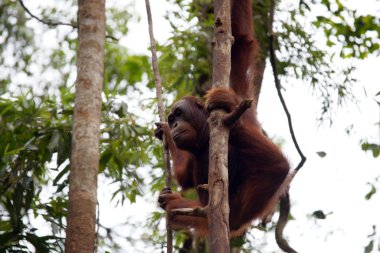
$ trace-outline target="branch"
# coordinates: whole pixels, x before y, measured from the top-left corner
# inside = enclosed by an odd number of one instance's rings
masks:
[[[228,127],[232,126],[242,115],[246,110],[250,108],[254,99],[253,98],[251,99],[246,99],[241,102],[232,112],[224,116],[223,121],[224,125]]]
[[[170,214],[173,215],[180,215],[196,217],[202,217],[206,218],[207,216],[207,208],[202,208],[198,207],[196,208],[182,208],[174,209],[170,210]]]
[[[306,159],[301,150],[296,139],[292,123],[291,116],[287,107],[281,91],[281,85],[278,77],[278,73],[276,63],[276,58],[274,46],[274,41],[273,26],[275,6],[275,0],[271,0],[270,10],[269,29],[269,40],[270,60],[272,68],[277,92],[282,105],[287,117],[288,123],[289,128],[293,142],[301,158],[300,162],[295,169],[292,176],[293,177],[303,165],[305,163]],[[276,241],[279,247],[286,252],[291,253],[296,253],[296,251],[292,248],[290,246],[283,236],[283,231],[287,223],[290,210],[290,201],[289,192],[286,192],[286,194],[280,198],[280,215],[276,227],[275,233]]]
[[[153,25],[150,4],[149,0],[145,0],[147,15],[150,40],[152,57],[152,66],[154,74],[156,87],[156,94],[158,106],[159,116],[161,122],[165,122],[165,116],[162,95],[162,90],[161,79],[158,67],[158,63],[156,49],[156,45],[153,32]],[[171,177],[170,158],[168,146],[164,145],[164,154],[166,177],[166,187],[170,190],[171,182]],[[167,253],[171,253],[173,250],[173,233],[170,227],[169,214],[168,212],[166,215],[167,243]],[[166,143],[166,139],[170,137],[164,135],[162,139],[165,144]]]
[[[24,10],[33,18],[39,21],[39,22],[49,26],[56,26],[60,25],[74,27],[72,28],[77,28],[77,25],[74,25],[70,23],[56,22],[50,21],[46,21],[38,17],[31,13],[29,9],[26,7],[23,1],[24,0],[19,0],[19,2]]]
[[[274,17],[275,1],[276,0],[271,0],[270,16],[269,27],[269,40],[270,60],[271,64],[275,83],[277,92],[282,105],[287,117],[290,134],[296,149],[301,158],[301,160],[295,169],[296,173],[303,166],[306,161],[306,158],[301,150],[297,141],[295,135],[292,123],[291,114],[290,114],[285,101],[282,94],[281,89],[281,85],[278,76],[278,74],[276,62],[276,58],[274,46],[273,22]]]
[[[154,74],[156,87],[156,96],[158,101],[158,105],[159,117],[161,122],[165,122],[165,115],[163,102],[162,95],[162,90],[161,79],[158,67],[158,62],[157,58],[156,45],[153,32],[153,25],[151,12],[149,0],[145,0],[148,20],[149,32],[151,48],[152,58],[152,66]],[[171,175],[170,164],[169,151],[167,147],[165,151],[166,177],[167,175],[166,185],[168,189],[170,189],[171,181]],[[165,139],[168,138],[164,133],[163,138],[163,143],[166,143]]]
[[[199,184],[201,185],[197,185],[197,189],[200,189],[208,191],[209,189],[209,185],[207,184]]]
[[[68,26],[73,28],[76,29],[78,28],[77,25],[69,23],[59,22],[47,21],[40,18],[33,14],[25,5],[23,1],[24,0],[19,0],[19,2],[22,7],[31,17],[35,19],[41,23],[46,25],[48,26],[52,26],[56,27],[57,26]],[[111,39],[115,41],[117,41],[119,40],[115,37],[110,35],[106,35],[106,38]]]

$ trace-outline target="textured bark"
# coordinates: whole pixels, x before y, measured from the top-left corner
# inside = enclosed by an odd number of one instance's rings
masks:
[[[209,118],[210,130],[210,152],[209,175],[209,189],[208,218],[210,233],[210,240],[209,244],[211,253],[222,253],[229,252],[229,216],[228,193],[228,144],[229,130],[222,123],[221,118],[226,114],[223,112],[218,110],[213,112]]]
[[[96,216],[97,190],[97,179],[99,164],[99,149],[100,129],[101,107],[101,94],[103,83],[104,61],[105,19],[105,0],[79,0],[78,5],[78,36],[79,44],[77,54],[77,76],[72,136],[72,147],[69,182],[70,183],[69,192],[68,213],[65,248],[65,252],[70,253],[78,252],[85,253],[93,253],[95,248],[96,236],[95,230]]]
[[[229,216],[228,193],[228,144],[229,130],[223,123],[223,119],[225,112],[218,110],[214,110],[209,117],[210,132],[209,175],[209,191],[208,218],[210,233],[209,244],[211,253],[220,253],[229,252]],[[215,19],[213,49],[213,87],[229,87],[231,65],[231,46],[232,42],[231,27],[231,2],[228,0],[214,0],[214,7]]]

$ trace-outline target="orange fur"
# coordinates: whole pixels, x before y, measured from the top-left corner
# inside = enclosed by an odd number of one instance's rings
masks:
[[[234,125],[230,132],[228,153],[229,183],[230,231],[231,237],[239,236],[246,230],[253,220],[260,219],[273,212],[278,199],[285,193],[292,177],[289,173],[289,164],[279,148],[269,139],[264,135],[256,117],[256,108],[252,105]],[[169,117],[170,128],[162,128],[169,137],[168,144],[173,160],[175,178],[183,188],[195,188],[201,184],[207,184],[208,180],[209,150],[209,132],[207,120],[209,114],[204,103],[194,97],[184,97],[172,107]],[[251,0],[233,0],[232,11],[232,30],[235,40],[232,49],[231,89],[218,88],[210,90],[206,96],[208,110],[223,109],[229,112],[239,105],[240,100],[253,97],[253,72],[255,44],[253,33],[252,5]],[[184,199],[177,193],[164,191],[160,194],[159,201],[160,205],[167,210],[188,207],[205,207],[208,202],[208,194],[206,190],[197,188],[198,201]],[[177,215],[171,218],[171,223],[174,229],[194,229],[197,236],[208,236],[208,223],[206,218]]]

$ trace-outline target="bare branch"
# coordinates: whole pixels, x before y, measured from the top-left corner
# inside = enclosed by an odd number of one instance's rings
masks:
[[[295,169],[293,173],[293,177],[303,165],[305,163],[306,159],[300,148],[296,139],[292,123],[291,116],[287,107],[281,91],[281,85],[278,77],[278,73],[276,63],[276,58],[274,44],[273,24],[275,7],[275,0],[271,0],[270,10],[269,31],[269,42],[270,60],[272,67],[273,74],[277,92],[282,105],[287,117],[289,129],[291,134],[292,139],[297,151],[302,159]],[[291,253],[296,253],[296,251],[292,248],[290,246],[283,236],[283,231],[287,223],[290,210],[290,203],[289,192],[287,192],[286,195],[282,196],[280,200],[280,216],[276,228],[275,234],[277,243],[280,248],[286,252]]]
[[[149,32],[151,48],[152,58],[152,66],[154,74],[156,87],[156,93],[158,105],[159,117],[161,122],[165,122],[165,115],[163,102],[162,95],[162,90],[161,79],[158,67],[158,62],[157,58],[156,45],[153,32],[153,25],[150,4],[149,0],[145,0],[148,22]],[[164,145],[164,154],[166,177],[166,187],[170,190],[171,182],[171,175],[170,158],[168,146]],[[171,253],[173,250],[173,243],[172,245],[173,237],[173,233],[170,227],[169,217],[169,213],[167,213],[166,216],[167,241],[167,253]],[[164,134],[162,140],[163,138],[163,143],[166,143],[166,141],[169,137]]]
[[[209,189],[209,185],[207,184],[201,184],[197,186],[197,189],[200,189],[208,191]]]
[[[287,117],[289,129],[291,134],[292,139],[297,151],[301,158],[301,160],[295,169],[295,171],[298,171],[303,165],[306,161],[306,158],[300,148],[295,136],[291,118],[291,114],[290,114],[285,101],[282,94],[281,89],[281,85],[278,76],[278,74],[276,62],[276,58],[274,46],[274,40],[273,27],[272,27],[274,15],[275,4],[275,0],[271,0],[270,18],[269,27],[270,61],[271,62],[274,79],[278,95],[280,99],[282,105]]]
[[[24,0],[19,0],[19,2],[24,10],[33,18],[39,21],[39,22],[49,26],[60,26],[58,25],[69,26],[75,28],[77,28],[77,25],[76,25],[69,23],[60,22],[46,21],[38,17],[31,13],[29,9],[26,7],[23,1]]]
[[[206,218],[207,216],[207,208],[180,208],[176,209],[173,209],[170,211],[170,215],[180,215],[196,217],[202,217]]]
[[[22,7],[31,17],[35,19],[41,23],[51,27],[62,26],[68,26],[73,28],[76,29],[78,28],[76,24],[74,24],[62,22],[47,21],[40,18],[33,14],[25,5],[23,1],[24,0],[19,0],[19,2]],[[114,41],[117,41],[120,40],[115,37],[110,35],[106,35],[106,38],[110,39]]]
[[[154,74],[156,87],[156,94],[158,105],[159,117],[161,122],[165,122],[165,115],[163,102],[162,95],[162,89],[161,78],[158,67],[158,62],[157,58],[156,45],[153,32],[153,25],[150,4],[149,0],[145,0],[148,20],[149,32],[151,48],[152,58],[152,66]],[[171,180],[170,161],[169,155],[169,151],[166,147],[165,152],[165,159],[167,178],[166,182],[166,186],[170,189]],[[166,143],[165,139],[166,137],[164,134],[163,138],[163,142]]]

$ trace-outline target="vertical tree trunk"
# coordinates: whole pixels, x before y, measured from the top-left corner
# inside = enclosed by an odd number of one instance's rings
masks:
[[[101,93],[103,84],[104,60],[105,20],[105,0],[78,0],[78,36],[79,44],[77,54],[77,76],[72,136],[72,149],[69,182],[70,183],[69,192],[68,213],[65,248],[65,252],[70,253],[93,253],[94,251],[96,238],[95,234],[97,191],[97,181],[99,157],[100,124],[101,114]]]
[[[208,221],[209,222],[210,236],[209,244],[211,253],[225,253],[229,252],[229,216],[228,193],[228,144],[229,130],[222,124],[222,119],[225,114],[222,110],[217,110],[212,112],[209,118],[210,131],[209,178],[208,182],[209,186]],[[231,64],[231,46],[232,42],[231,27],[231,4],[230,0],[214,0],[214,7],[215,18],[214,29],[213,56],[213,87],[229,87]]]
[[[165,113],[163,101],[162,96],[162,91],[161,78],[158,67],[158,63],[156,49],[156,44],[153,32],[153,24],[151,11],[150,4],[149,0],[145,0],[148,22],[150,40],[152,57],[152,66],[154,74],[156,87],[156,94],[159,114],[160,122],[165,122]],[[166,178],[166,187],[170,190],[171,184],[171,172],[170,157],[169,148],[164,145],[163,151],[163,155],[165,164]],[[167,211],[166,215],[167,253],[172,253],[173,249],[173,232],[171,228],[170,229],[170,225],[169,218],[170,220],[170,215]],[[166,138],[169,137],[164,134],[162,139],[163,143],[166,143]]]

